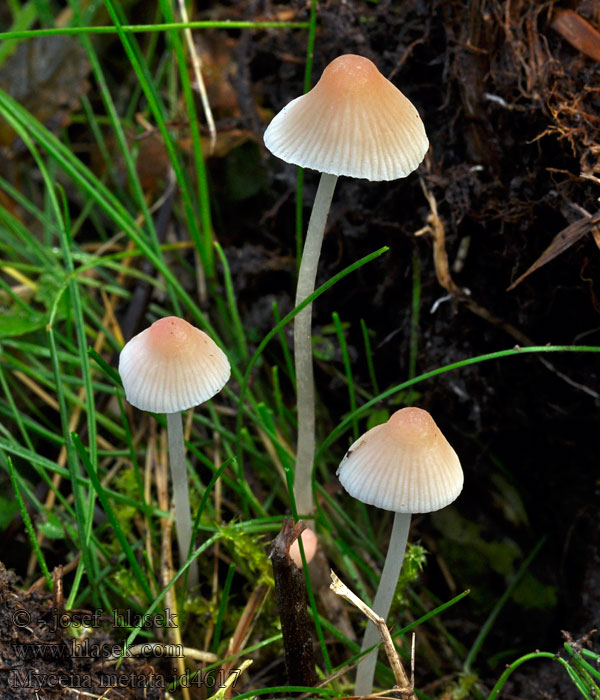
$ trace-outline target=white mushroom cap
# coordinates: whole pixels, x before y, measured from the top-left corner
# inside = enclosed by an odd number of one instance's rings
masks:
[[[230,365],[224,353],[208,335],[182,319],[173,316],[160,319],[130,340],[120,353],[119,369],[127,399],[132,405],[142,410],[158,413],[175,413],[205,402],[221,390],[230,377]]]
[[[290,556],[298,568],[302,568],[302,561],[298,539],[302,539],[303,546],[307,564],[311,562],[315,555],[318,547],[318,538],[315,532],[309,528],[307,528],[301,533],[300,537],[291,544],[289,551]]]
[[[439,510],[454,501],[461,492],[463,485],[463,473],[458,457],[427,411],[412,406],[395,412],[387,422],[369,430],[351,446],[342,461],[337,472],[341,483],[350,495],[365,503],[385,509],[403,513],[425,513]]]
[[[364,57],[348,54],[334,59],[325,69],[319,81],[310,92],[293,100],[279,112],[271,122],[264,135],[264,144],[276,156],[287,162],[333,175],[343,175],[376,181],[403,178],[416,169],[423,159],[429,145],[422,120],[413,104],[389,81],[381,74],[373,62]]]

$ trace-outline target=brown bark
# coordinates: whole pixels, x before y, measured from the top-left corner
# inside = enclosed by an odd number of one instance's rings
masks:
[[[287,674],[290,685],[307,686],[314,686],[317,681],[311,624],[307,609],[307,595],[303,571],[296,566],[289,555],[289,547],[306,527],[301,522],[294,525],[293,520],[287,519],[283,521],[281,530],[273,543],[270,556],[274,573],[276,595],[282,630]]]

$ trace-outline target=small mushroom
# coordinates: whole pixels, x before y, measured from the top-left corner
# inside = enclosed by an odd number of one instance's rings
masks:
[[[306,528],[296,540],[291,545],[289,551],[290,557],[298,568],[302,569],[302,559],[299,544],[299,539],[302,539],[302,543],[307,564],[310,564],[316,554],[318,547],[318,538],[316,534],[312,529]]]
[[[463,473],[458,457],[428,412],[417,407],[408,407],[395,412],[388,421],[369,430],[351,446],[339,467],[337,473],[341,483],[348,493],[364,503],[395,512],[394,522],[387,554],[373,606],[375,612],[387,619],[402,566],[412,513],[426,513],[438,510],[453,502],[461,492],[463,485]],[[371,695],[377,655],[376,650],[360,661],[357,671],[356,696]],[[362,652],[378,642],[378,634],[374,625],[369,622],[362,644]]]
[[[310,92],[293,100],[274,117],[264,135],[265,146],[276,156],[287,162],[322,172],[310,219],[300,266],[296,294],[296,306],[314,292],[317,268],[327,217],[338,176],[343,175],[371,180],[390,180],[405,177],[418,167],[429,145],[423,124],[415,107],[396,87],[381,74],[373,62],[361,56],[349,54],[334,59],[325,69],[319,81]],[[311,481],[315,446],[314,388],[311,334],[311,308],[310,304],[294,318],[294,348],[297,389],[298,437],[294,493],[298,514],[312,514],[314,507]]]
[[[132,405],[141,410],[166,414],[175,517],[179,551],[181,563],[187,560],[192,534],[192,524],[185,456],[184,439],[180,412],[205,402],[221,390],[230,377],[230,365],[224,353],[208,335],[180,318],[171,316],[159,320],[130,340],[122,349],[119,360],[119,370],[127,399]],[[192,587],[198,583],[197,561],[193,561],[189,569],[189,582]]]

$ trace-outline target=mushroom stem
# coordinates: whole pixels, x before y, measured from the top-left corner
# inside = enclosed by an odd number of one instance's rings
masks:
[[[391,606],[401,569],[407,542],[411,519],[411,514],[396,512],[387,554],[379,585],[372,608],[377,613],[386,620]],[[360,696],[370,695],[373,688],[373,681],[378,652],[378,647],[359,662],[357,670],[355,695]],[[380,640],[379,632],[372,622],[368,622],[360,651],[364,651],[375,644]]]
[[[175,510],[175,519],[180,561],[180,566],[187,561],[192,537],[192,523],[188,484],[188,478],[185,459],[185,451],[181,412],[166,413],[170,464],[173,492],[173,498]],[[188,569],[188,582],[190,588],[198,584],[198,565],[195,559]]]
[[[312,303],[295,316],[294,325],[294,348],[296,383],[298,429],[296,463],[294,485],[294,495],[298,514],[311,514],[314,509],[312,486],[312,473],[315,449],[315,410],[311,327],[312,317]],[[315,198],[306,236],[299,272],[296,295],[296,306],[314,292],[319,257],[328,214],[338,176],[322,173]]]

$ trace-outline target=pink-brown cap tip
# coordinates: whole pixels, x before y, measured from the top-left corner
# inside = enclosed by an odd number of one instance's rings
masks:
[[[230,375],[230,365],[224,353],[208,335],[182,319],[173,316],[160,319],[130,340],[120,353],[119,369],[128,402],[140,409],[158,413],[173,413],[190,408],[206,401],[223,388]]]

